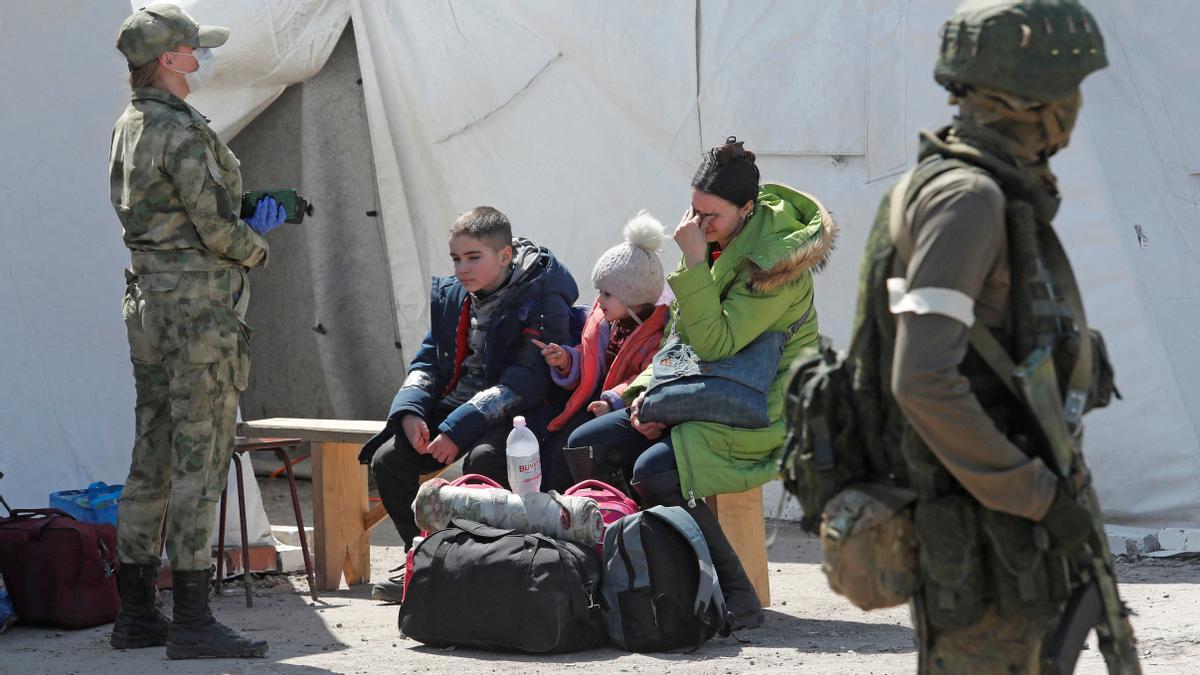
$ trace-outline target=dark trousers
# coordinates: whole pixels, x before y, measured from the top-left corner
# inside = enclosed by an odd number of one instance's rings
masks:
[[[656,440],[649,440],[632,426],[628,409],[612,412],[585,423],[571,434],[566,447],[606,446],[619,449],[624,456],[625,473],[632,476],[634,483],[659,473],[678,470],[669,428]]]
[[[414,520],[412,504],[419,488],[420,476],[437,470],[445,466],[430,455],[418,453],[401,431],[393,440],[381,447],[372,460],[371,466],[382,503],[408,548],[420,531]],[[468,448],[461,449],[465,455],[463,473],[475,473],[484,475],[507,487],[506,437],[510,430],[500,424],[486,432]],[[437,428],[454,409],[439,407],[426,422],[429,428],[431,443],[438,433]]]
[[[575,483],[571,475],[562,451],[564,447],[570,447],[568,440],[575,431],[584,424],[596,419],[594,415],[586,410],[582,410],[568,420],[560,430],[553,432],[547,432],[546,439],[541,445],[543,476],[541,491],[546,492],[552,490],[563,492]]]

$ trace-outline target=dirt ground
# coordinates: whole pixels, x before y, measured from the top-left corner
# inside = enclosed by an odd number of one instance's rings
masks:
[[[255,607],[246,609],[240,579],[226,585],[224,595],[213,602],[214,613],[230,626],[270,641],[270,653],[262,660],[169,661],[162,648],[121,652],[108,647],[109,626],[70,632],[17,625],[0,636],[0,673],[297,673],[320,672],[357,673],[402,672],[466,674],[500,672],[543,673],[580,672],[629,673],[914,673],[917,661],[909,615],[904,607],[864,614],[828,589],[819,567],[819,547],[814,539],[785,523],[770,551],[771,605],[764,628],[733,638],[716,638],[693,653],[641,655],[606,649],[566,655],[532,656],[427,648],[398,634],[396,607],[373,602],[365,585],[322,594],[320,604],[308,598],[304,574],[266,576],[254,579]],[[1200,561],[1168,559],[1118,560],[1123,597],[1139,614],[1134,620],[1146,673],[1200,672]],[[372,578],[382,578],[401,559],[396,532],[386,521],[372,533]],[[273,524],[293,523],[285,481],[264,481],[264,499]],[[1083,653],[1077,673],[1100,673],[1106,671],[1094,647]],[[503,607],[495,607],[495,620],[512,620]],[[166,609],[169,615],[170,593],[163,593]],[[301,503],[312,504],[306,493]]]

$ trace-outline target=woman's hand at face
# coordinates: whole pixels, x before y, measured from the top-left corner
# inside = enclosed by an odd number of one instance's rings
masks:
[[[673,237],[683,254],[686,263],[689,268],[704,261],[708,251],[708,245],[703,228],[701,215],[689,207],[684,213],[680,223],[675,230]]]

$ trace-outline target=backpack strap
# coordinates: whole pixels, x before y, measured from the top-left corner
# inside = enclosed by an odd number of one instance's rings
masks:
[[[808,309],[801,315],[801,317],[791,324],[789,326],[785,332],[785,338],[782,344],[786,345],[787,343],[803,325],[811,317],[814,310],[814,304],[810,302]]]
[[[889,211],[888,228],[891,241],[897,253],[904,260],[911,259],[912,249],[911,242],[907,239],[900,236],[905,217],[905,211],[907,204],[907,196],[916,168],[913,168],[903,174],[894,186],[889,195]]]
[[[969,330],[969,343],[994,372],[1003,385],[1020,401],[1021,397],[1012,379],[1016,368],[1014,361],[989,328],[979,321],[975,321]],[[907,193],[916,168],[906,172],[894,186],[889,195],[889,212],[888,229],[894,252],[904,260],[910,259],[912,251],[911,241],[901,236],[903,227]]]
[[[629,587],[649,586],[649,570],[647,560],[644,554],[635,554],[634,551],[644,551],[643,547],[640,529],[641,516],[622,519],[619,528],[609,528],[616,531],[615,542],[619,548],[627,553],[622,558],[630,578]],[[609,543],[606,540],[606,551]]]
[[[703,615],[709,605],[717,599],[723,604],[723,598],[718,579],[704,535],[695,521],[682,506],[653,506],[645,512],[653,515],[680,532],[693,548],[697,558],[699,571],[699,579],[696,598],[692,607],[696,615]]]

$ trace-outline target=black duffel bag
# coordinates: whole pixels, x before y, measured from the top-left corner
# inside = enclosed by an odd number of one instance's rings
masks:
[[[533,653],[577,652],[605,645],[607,637],[599,605],[601,562],[595,549],[557,540],[540,534],[526,534],[455,518],[447,529],[429,535],[415,549],[408,588],[399,611],[399,628],[405,636],[432,646],[459,646]]]

